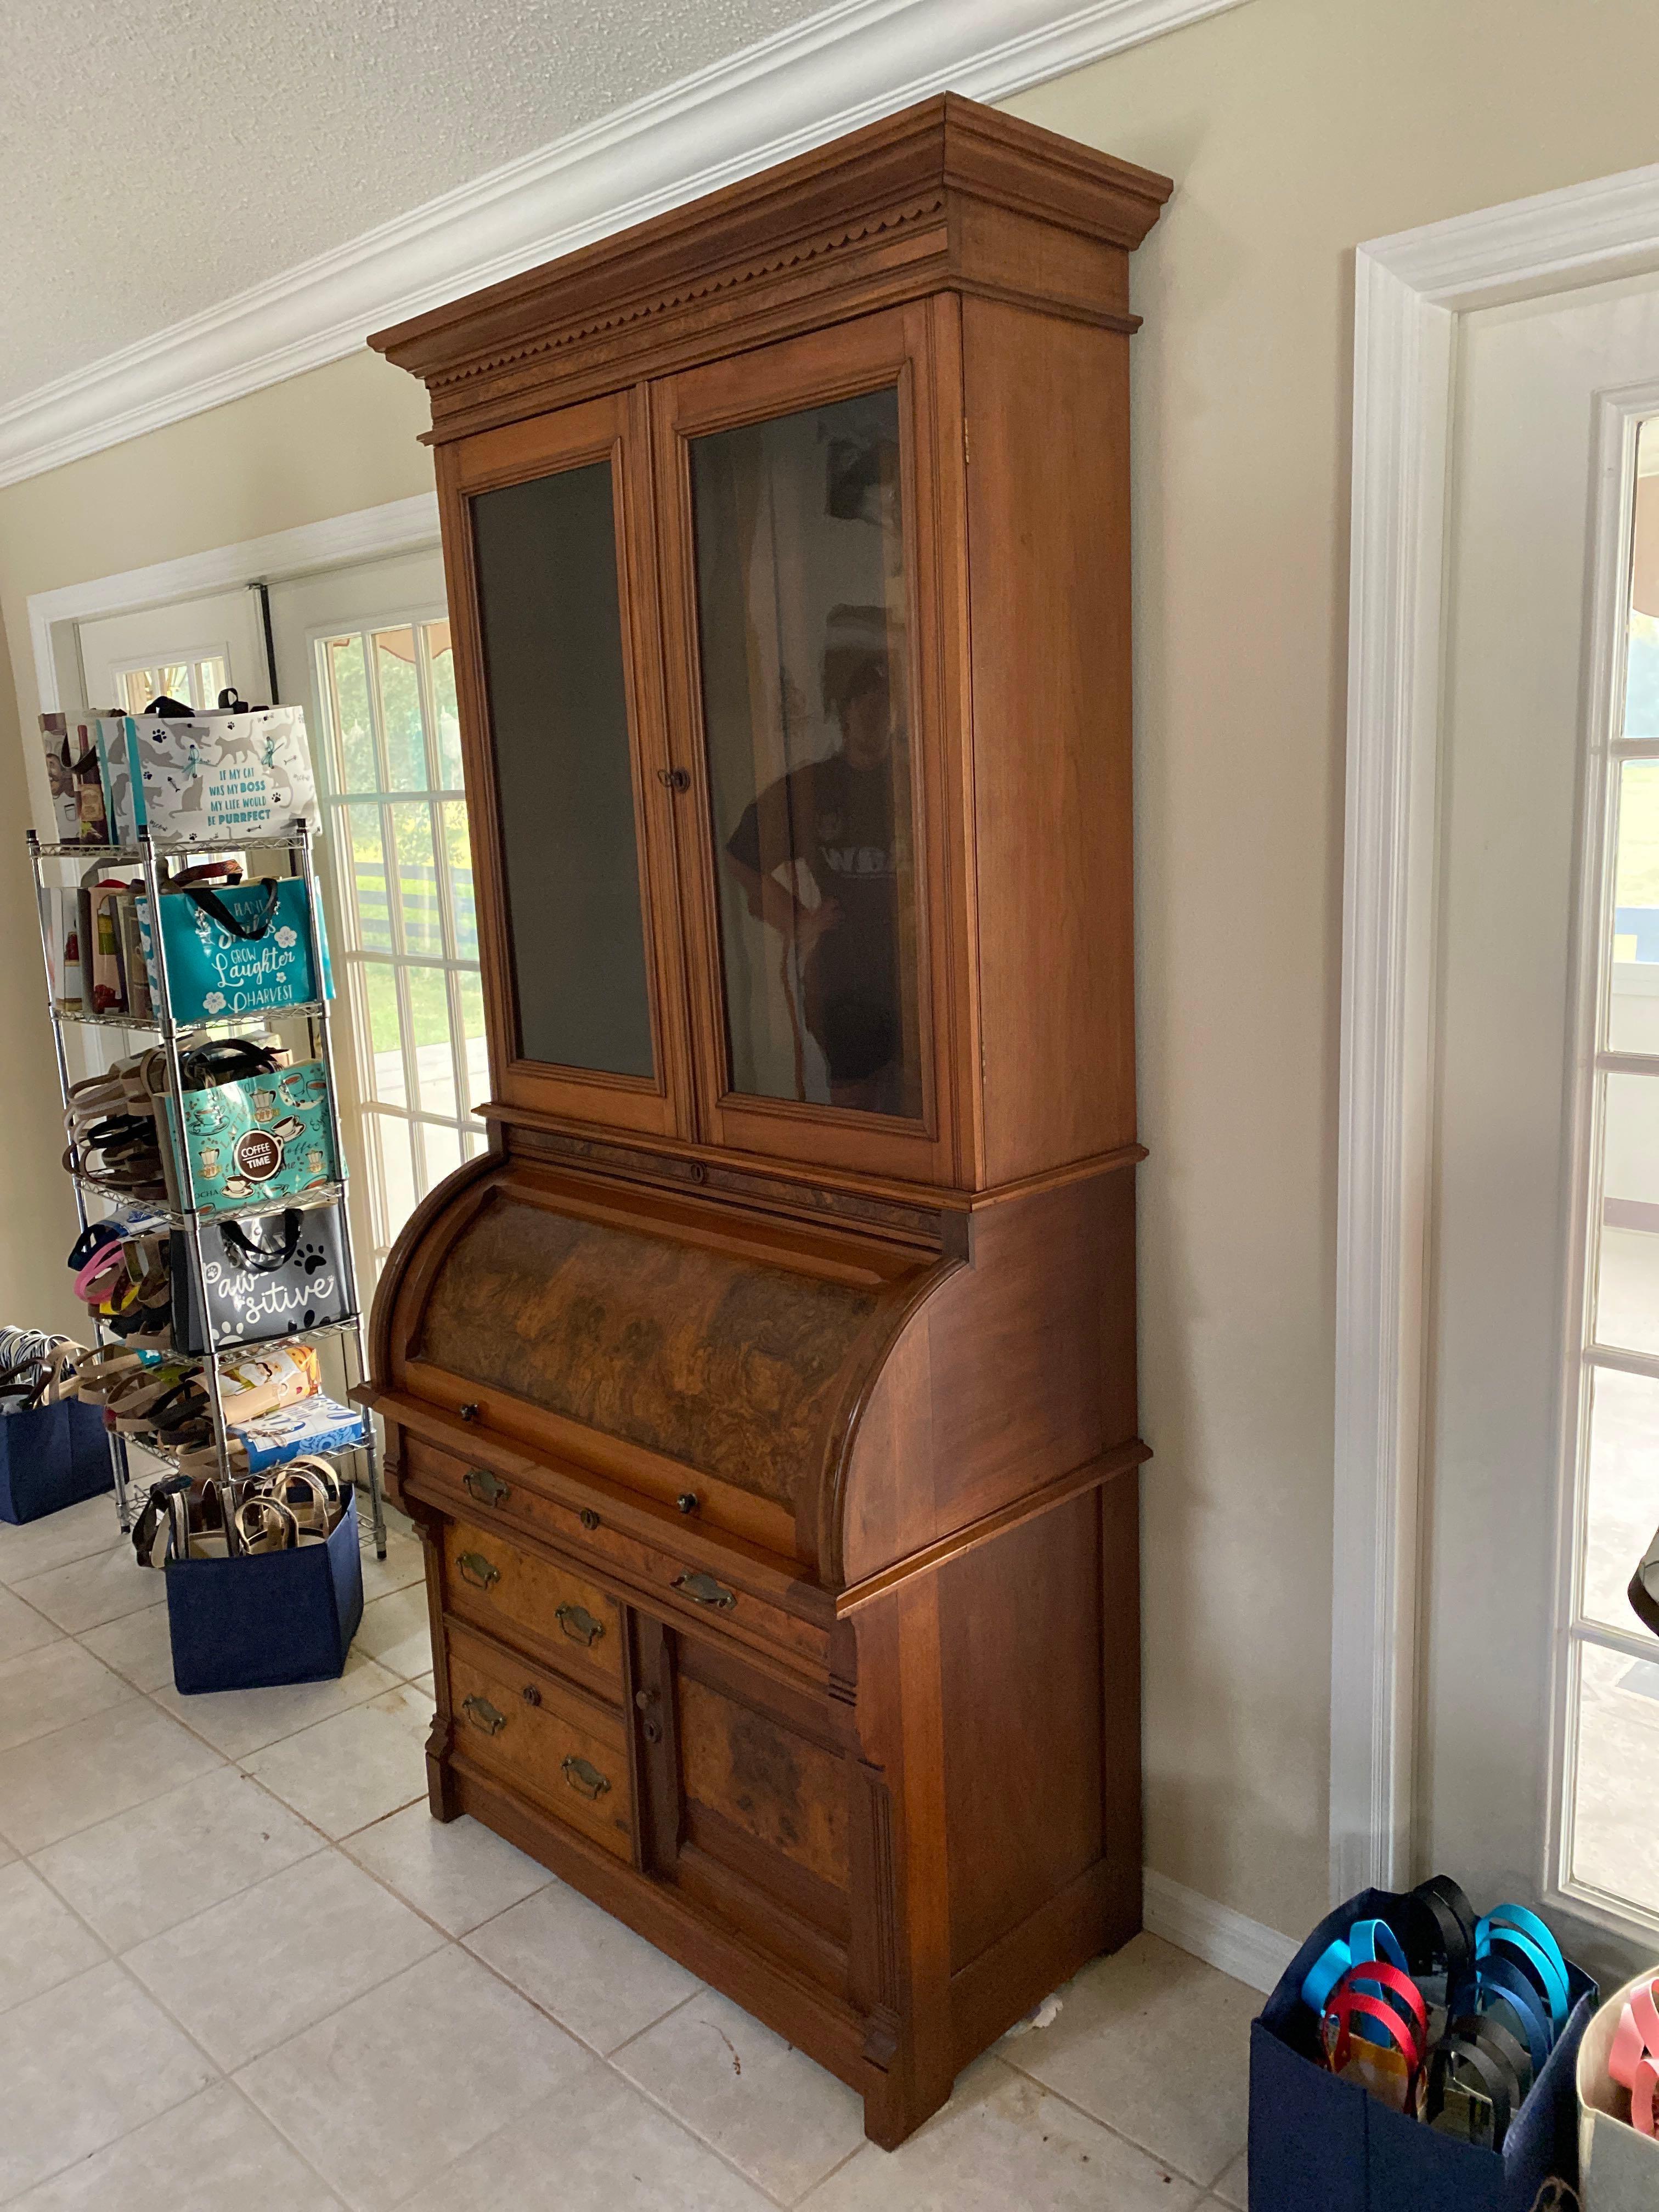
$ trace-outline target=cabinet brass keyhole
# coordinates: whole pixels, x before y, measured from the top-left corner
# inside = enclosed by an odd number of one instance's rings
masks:
[[[700,1502],[696,1492],[689,1491],[679,1493],[676,1500],[678,1509],[683,1515],[689,1516],[697,1511]]]
[[[657,771],[659,779],[665,787],[677,793],[683,793],[690,787],[691,779],[689,771],[683,768],[677,767],[670,769],[660,769]]]
[[[660,1742],[662,1735],[660,1724],[653,1719],[647,1719],[642,1723],[641,1733],[647,1743],[653,1746]]]
[[[532,1683],[525,1686],[521,1692],[524,1702],[533,1707],[539,1707],[543,1702],[542,1694],[538,1687]]]
[[[596,1529],[599,1527],[599,1515],[591,1508],[581,1509],[580,1515],[580,1526],[590,1532]]]

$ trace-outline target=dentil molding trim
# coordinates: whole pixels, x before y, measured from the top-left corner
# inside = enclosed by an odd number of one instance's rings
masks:
[[[348,355],[370,332],[601,238],[944,89],[991,101],[1242,3],[1244,0],[1093,0],[1079,8],[1053,0],[841,0],[814,16],[196,316],[0,408],[0,484],[18,481]]]
[[[1418,1657],[1417,1625],[1426,1206],[1431,1162],[1430,1091],[1433,1066],[1435,878],[1439,793],[1443,549],[1447,524],[1456,317],[1462,313],[1659,269],[1659,164],[1371,240],[1357,252],[1336,1304],[1336,1395],[1330,1780],[1331,1880],[1337,1899],[1370,1886],[1397,1889],[1409,1879]]]

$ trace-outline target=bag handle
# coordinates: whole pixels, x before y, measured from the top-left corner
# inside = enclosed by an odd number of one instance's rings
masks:
[[[143,711],[146,717],[176,718],[190,719],[197,714],[196,709],[168,695],[161,694],[149,702]]]
[[[240,861],[231,859],[220,859],[193,865],[167,877],[162,885],[165,890],[183,890],[194,884],[205,884],[220,878],[231,884],[240,884],[244,872]]]
[[[233,1218],[221,1224],[221,1235],[227,1249],[234,1251],[248,1271],[256,1273],[274,1272],[291,1261],[301,1234],[302,1218],[301,1209],[289,1208],[281,1217],[282,1244],[277,1248],[268,1246],[248,1236],[239,1220]]]
[[[276,878],[263,878],[264,896],[251,923],[240,919],[213,890],[199,885],[190,886],[184,894],[198,909],[210,915],[227,933],[245,942],[257,942],[267,933],[276,914],[281,886]]]

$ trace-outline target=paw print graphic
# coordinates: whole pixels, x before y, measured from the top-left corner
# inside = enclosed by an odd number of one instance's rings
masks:
[[[216,991],[204,994],[203,1002],[205,1012],[210,1015],[216,1015],[223,1012],[227,1003],[224,994]]]

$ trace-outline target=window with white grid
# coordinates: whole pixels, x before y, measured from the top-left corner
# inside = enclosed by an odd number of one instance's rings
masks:
[[[141,715],[153,701],[164,696],[178,700],[199,712],[214,710],[221,691],[228,682],[227,657],[222,653],[185,661],[122,669],[118,672],[123,695],[119,702],[123,712]]]
[[[394,626],[336,633],[316,641],[325,825],[343,939],[334,956],[353,1029],[375,1271],[418,1199],[485,1143],[473,1109],[489,1090],[482,989],[449,622],[414,618]]]

